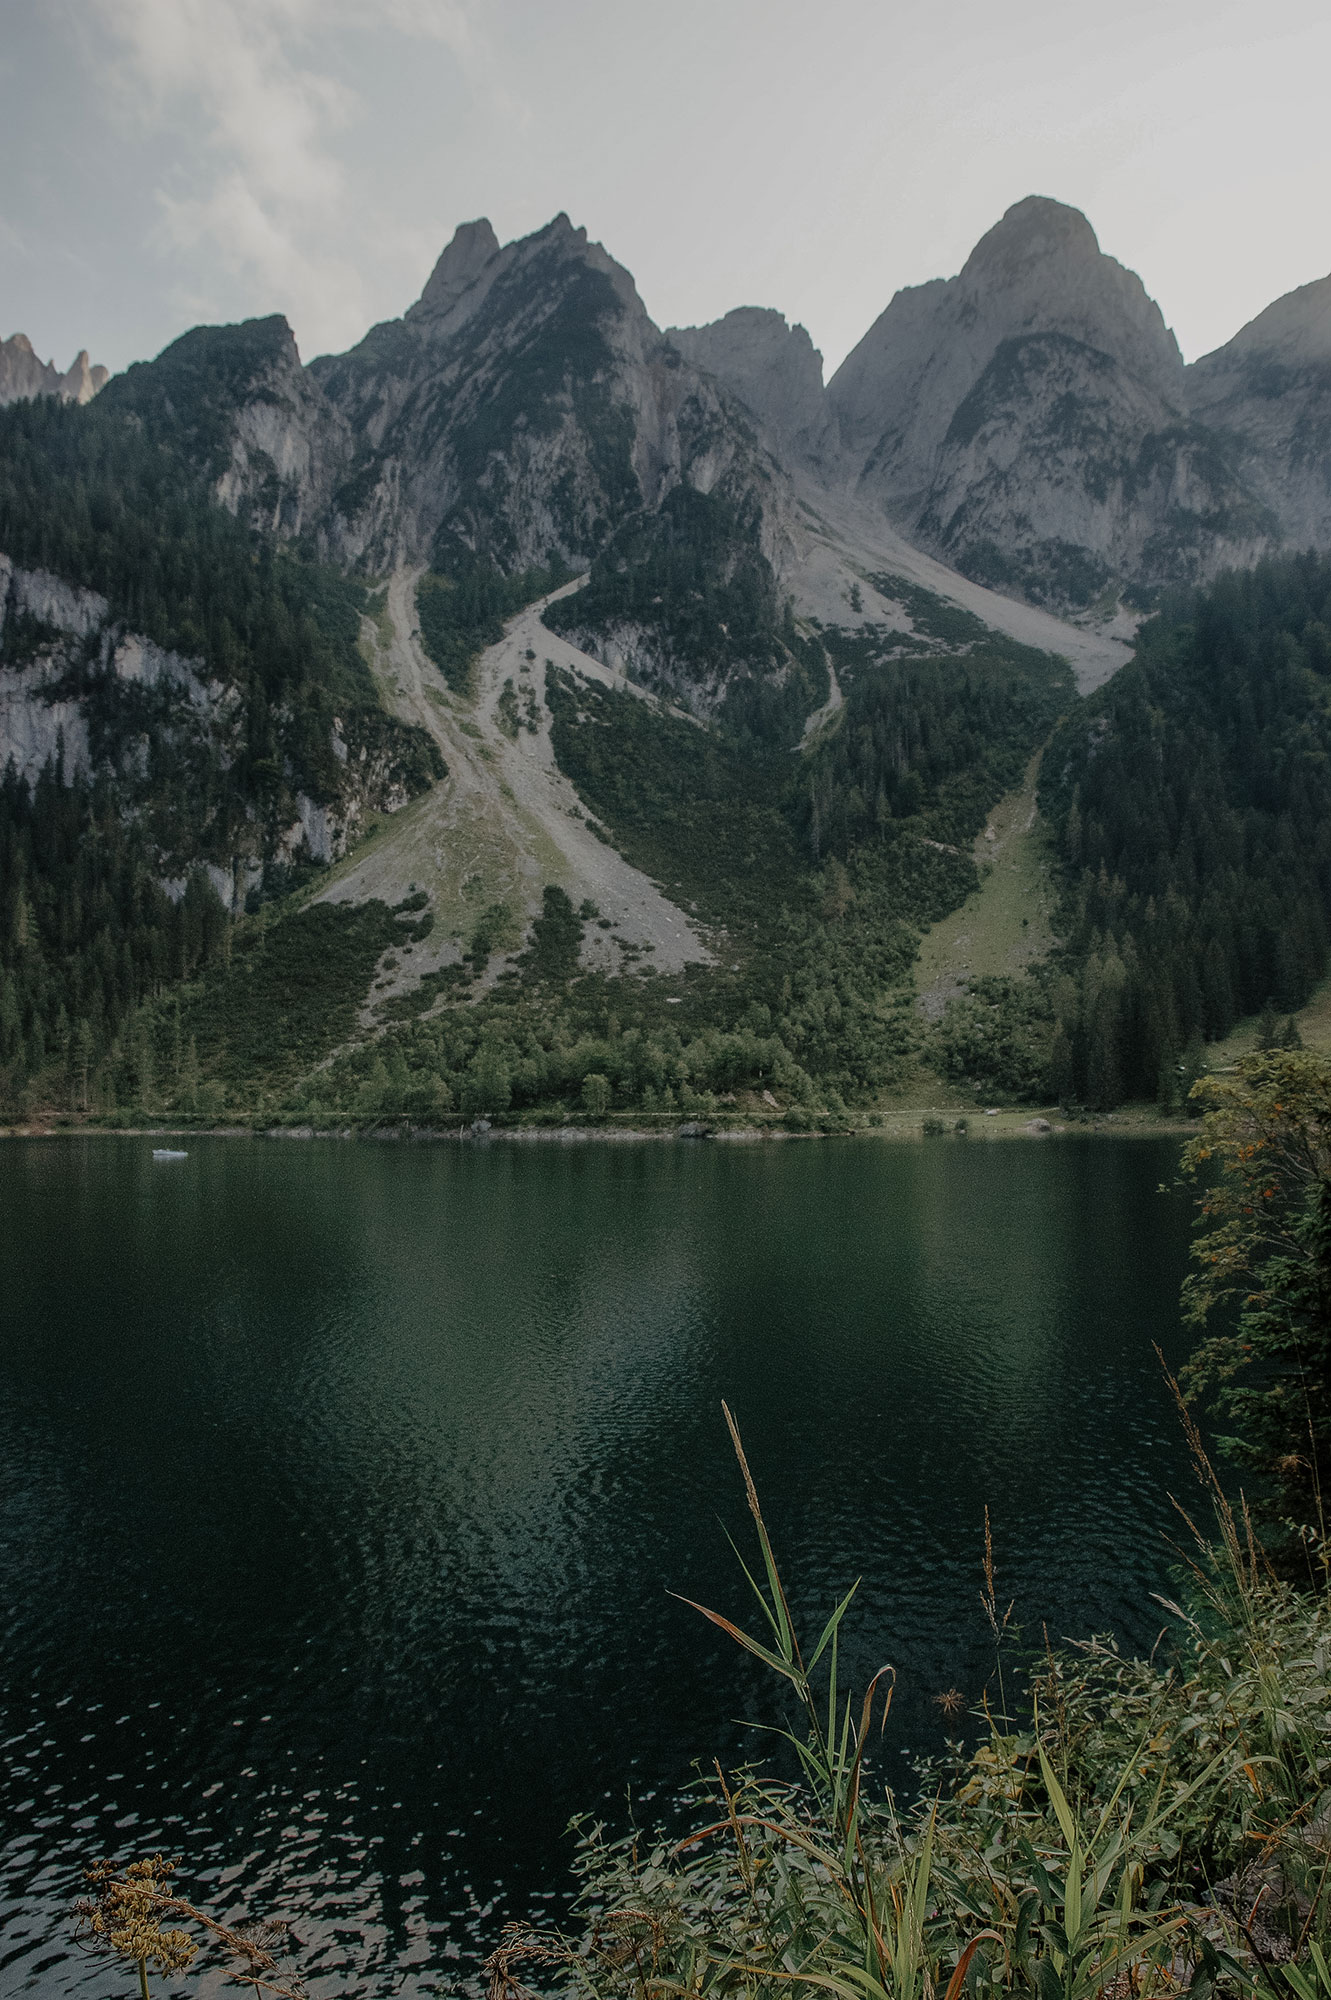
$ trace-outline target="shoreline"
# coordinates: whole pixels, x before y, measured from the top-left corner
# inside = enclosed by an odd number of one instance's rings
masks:
[[[760,1144],[832,1139],[917,1144],[1101,1138],[1183,1138],[1196,1131],[1196,1121],[1117,1112],[1086,1120],[1057,1119],[1044,1112],[1006,1110],[966,1115],[966,1130],[956,1131],[958,1113],[924,1111],[878,1115],[878,1121],[840,1128],[799,1130],[774,1122],[679,1121],[654,1127],[637,1124],[502,1124],[479,1119],[454,1126],[414,1126],[400,1122],[378,1126],[332,1125],[248,1125],[235,1123],[206,1126],[146,1123],[132,1126],[110,1126],[97,1123],[40,1121],[0,1127],[0,1140],[37,1142],[92,1137],[116,1140],[244,1139],[274,1141],[329,1141],[403,1145],[520,1143],[591,1144],[727,1143]],[[936,1122],[943,1130],[925,1129]]]

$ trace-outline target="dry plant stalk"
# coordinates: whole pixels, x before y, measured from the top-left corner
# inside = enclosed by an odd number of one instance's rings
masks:
[[[538,1933],[519,1923],[510,1922],[504,1926],[499,1945],[482,1963],[486,1975],[488,2000],[528,2000],[528,1991],[516,1977],[514,1967],[523,1963],[537,1966],[568,1965],[573,1957],[570,1949],[559,1940]]]
[[[280,1920],[254,1920],[232,1928],[168,1889],[167,1885],[178,1864],[159,1855],[128,1864],[121,1875],[110,1858],[97,1861],[84,1872],[91,1893],[76,1901],[75,1940],[86,1949],[106,1952],[136,1965],[142,1999],[148,2000],[148,1965],[167,1977],[189,1968],[200,1947],[184,1928],[162,1929],[162,1919],[175,1918],[196,1926],[231,1959],[227,1975],[237,1984],[280,2000],[307,2000],[299,1981],[281,1982],[277,1953],[297,1943],[286,1923]]]

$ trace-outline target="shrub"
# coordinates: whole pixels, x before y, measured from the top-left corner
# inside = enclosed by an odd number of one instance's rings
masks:
[[[611,1085],[604,1075],[592,1072],[583,1077],[581,1092],[581,1100],[584,1108],[591,1117],[598,1119],[604,1118],[609,1110],[611,1102]]]
[[[992,1999],[1015,1992],[1052,2000],[1158,1993],[1231,1994],[1242,2000],[1323,2000],[1331,1837],[1324,1800],[1331,1724],[1331,1609],[1325,1586],[1305,1597],[1271,1578],[1188,1431],[1217,1515],[1217,1542],[1196,1541],[1191,1608],[1169,1605],[1174,1641],[1163,1657],[1128,1661],[1104,1640],[1038,1660],[1016,1714],[1009,1712],[1001,1666],[1006,1631],[987,1561],[984,1600],[996,1644],[996,1670],[978,1708],[979,1741],[921,1769],[921,1797],[912,1807],[871,1785],[865,1756],[891,1705],[891,1668],[881,1669],[857,1704],[842,1696],[837,1677],[839,1635],[856,1587],[842,1595],[813,1647],[801,1644],[736,1427],[726,1409],[761,1557],[748,1577],[761,1611],[756,1633],[694,1606],[781,1681],[795,1716],[771,1731],[794,1766],[791,1779],[754,1767],[699,1782],[690,1797],[697,1816],[685,1837],[609,1836],[601,1823],[580,1822],[583,1936],[572,1940],[510,1927],[489,1963],[495,2000],[514,2000],[518,1964],[573,1965],[596,2000],[772,1995],[790,1986],[856,2000]],[[955,1691],[943,1698],[948,1714],[965,1705]]]

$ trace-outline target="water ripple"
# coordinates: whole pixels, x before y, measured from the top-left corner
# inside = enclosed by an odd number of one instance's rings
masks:
[[[992,1664],[977,1596],[984,1505],[991,1507],[1000,1589],[1031,1637],[1112,1629],[1136,1645],[1156,1636],[1149,1593],[1168,1580],[1169,1488],[1184,1466],[1150,1342],[1174,1352],[1187,1214],[1155,1193],[1173,1158],[1154,1144],[905,1147],[403,1149],[201,1141],[169,1176],[128,1141],[0,1145],[0,1291],[8,1306],[0,1363],[0,1738],[0,1993],[101,1995],[106,1972],[70,1948],[66,1911],[91,1855],[179,1852],[187,1888],[221,1914],[283,1913],[306,1941],[312,1995],[412,1996],[467,1982],[507,1916],[558,1912],[568,1890],[566,1819],[583,1807],[622,1817],[626,1785],[649,1816],[688,1777],[693,1757],[749,1747],[733,1716],[773,1713],[758,1672],[667,1593],[744,1608],[720,1522],[741,1537],[747,1521],[717,1413],[722,1394],[738,1412],[800,1611],[811,1618],[862,1575],[845,1665],[858,1678],[890,1658],[900,1675],[888,1772],[939,1734],[932,1694],[954,1683],[976,1697]]]

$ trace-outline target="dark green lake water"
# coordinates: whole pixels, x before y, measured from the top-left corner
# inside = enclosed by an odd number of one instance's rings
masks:
[[[1034,1637],[1106,1630],[1148,1645],[1160,1622],[1148,1595],[1169,1579],[1170,1502],[1189,1477],[1150,1343],[1180,1353],[1175,1301],[1186,1258],[1188,1203],[1156,1193],[1177,1159],[1168,1142],[393,1147],[196,1140],[185,1163],[154,1167],[147,1142],[103,1139],[0,1146],[0,1994],[107,1994],[119,1980],[68,1950],[64,1912],[86,1857],[167,1849],[201,1900],[285,1913],[315,1949],[314,1994],[421,1995],[472,1965],[508,1916],[555,1912],[567,1887],[565,1821],[580,1807],[621,1817],[628,1784],[650,1818],[699,1758],[742,1751],[738,1716],[773,1717],[768,1687],[671,1589],[738,1613],[744,1605],[722,1523],[747,1547],[747,1516],[718,1410],[723,1394],[737,1413],[798,1605],[810,1621],[862,1574],[846,1666],[857,1680],[891,1660],[900,1684],[880,1771],[905,1778],[904,1754],[938,1742],[937,1691],[979,1692],[989,1659],[978,1599],[984,1503],[992,1514],[999,1589]]]

